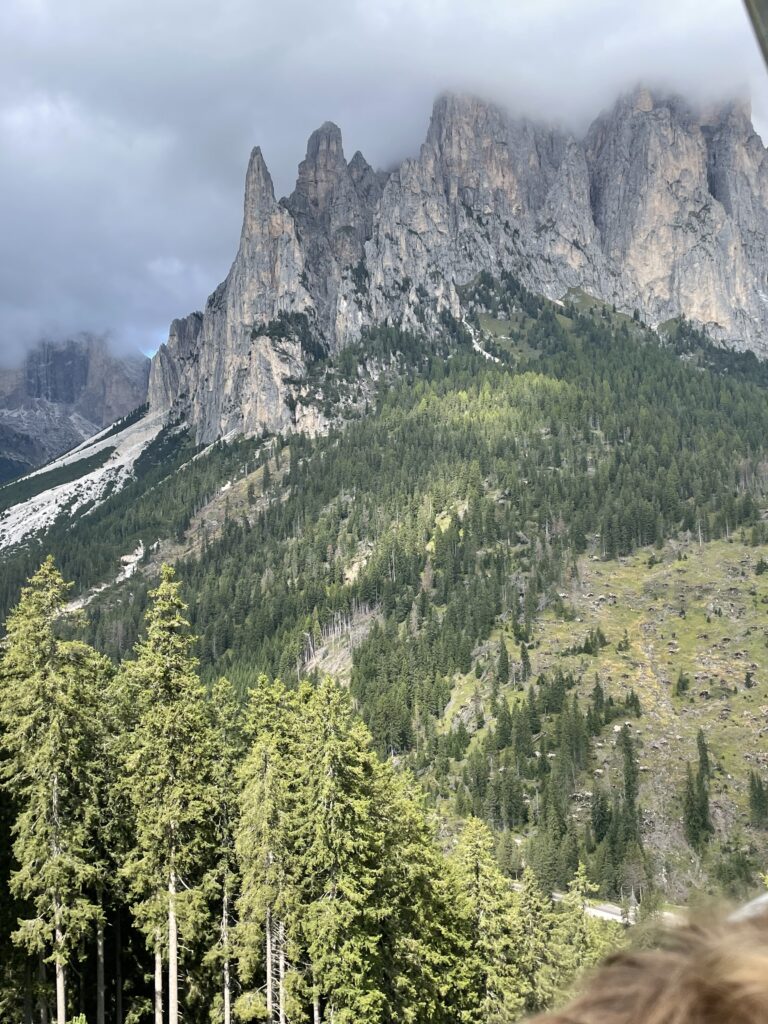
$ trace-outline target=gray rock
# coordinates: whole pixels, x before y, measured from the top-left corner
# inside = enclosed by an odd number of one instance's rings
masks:
[[[84,334],[61,342],[43,341],[29,352],[20,367],[0,371],[0,460],[17,465],[20,472],[44,464],[135,409],[146,401],[150,360],[138,353],[133,356],[119,357],[113,354],[105,338]]]
[[[444,95],[436,101],[421,152],[388,174],[376,173],[358,152],[347,164],[338,127],[328,122],[311,135],[293,193],[278,203],[259,149],[253,151],[247,175],[244,218],[239,250],[229,275],[208,300],[205,312],[173,323],[169,339],[153,360],[149,395],[153,408],[188,416],[201,442],[229,432],[298,429],[288,401],[308,359],[297,330],[274,330],[280,314],[303,314],[315,345],[332,352],[359,338],[365,326],[385,323],[437,331],[442,310],[460,315],[458,288],[482,272],[512,271],[529,288],[556,300],[576,286],[629,313],[636,308],[654,326],[682,314],[707,329],[714,338],[768,355],[768,157],[744,107],[733,103],[702,113],[678,98],[661,98],[639,88],[597,119],[582,141],[556,128],[509,116],[496,106],[471,97]]]

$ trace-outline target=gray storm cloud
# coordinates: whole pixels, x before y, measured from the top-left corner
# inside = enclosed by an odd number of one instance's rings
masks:
[[[251,145],[261,144],[279,192],[288,193],[309,132],[327,118],[340,124],[349,156],[359,147],[373,165],[388,166],[419,148],[435,94],[445,89],[468,90],[500,102],[514,112],[559,122],[579,132],[598,111],[640,80],[705,101],[750,94],[758,130],[768,124],[768,79],[739,0],[649,0],[641,6],[621,0],[378,0],[284,0],[279,4],[256,0],[4,0],[0,8],[0,362],[14,361],[37,338],[85,330],[110,333],[120,345],[152,350],[164,339],[170,319],[199,307],[228,270],[239,232],[244,170]]]

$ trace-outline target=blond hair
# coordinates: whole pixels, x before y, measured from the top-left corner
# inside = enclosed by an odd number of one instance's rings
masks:
[[[537,1017],[529,1024],[768,1024],[768,913],[716,924],[693,924],[672,930],[667,937],[665,948],[651,951],[624,951],[611,956],[595,974],[581,995],[561,1011]]]

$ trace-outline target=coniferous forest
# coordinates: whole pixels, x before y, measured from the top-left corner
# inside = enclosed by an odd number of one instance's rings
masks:
[[[127,485],[72,522],[64,515],[46,534],[0,555],[0,732],[3,799],[0,835],[0,1018],[12,1020],[163,1021],[512,1022],[555,1002],[584,969],[628,938],[622,927],[588,913],[594,897],[621,903],[639,897],[642,918],[664,899],[664,880],[648,843],[637,734],[648,713],[643,694],[599,671],[605,649],[631,650],[630,637],[583,627],[564,595],[585,557],[612,567],[643,549],[651,562],[671,542],[704,544],[737,536],[758,550],[766,539],[763,517],[768,409],[764,363],[713,346],[683,321],[658,334],[606,307],[547,303],[513,280],[482,276],[463,293],[467,323],[446,319],[438,340],[383,327],[332,358],[319,351],[306,373],[329,428],[322,435],[240,438],[200,450],[182,424],[171,424],[142,454]],[[719,778],[718,754],[702,731],[681,771],[670,816],[679,818],[686,853],[736,892],[755,883],[767,815],[766,776],[758,763],[742,780],[748,806],[749,854],[715,853],[711,795]],[[561,654],[584,665],[533,672],[546,614],[574,624],[575,638]],[[143,551],[136,574],[107,588],[122,555]],[[681,668],[673,699],[687,701],[690,681]],[[611,769],[598,768],[597,752],[609,747]]]
[[[120,668],[80,640],[60,640],[55,629],[69,588],[49,558],[34,575],[8,619],[2,666],[3,782],[8,795],[14,864],[9,899],[4,900],[2,1017],[31,1020],[50,1001],[60,1022],[79,1012],[94,1020],[180,1020],[180,988],[185,1020],[418,1021],[507,1021],[543,1006],[618,940],[620,928],[586,917],[585,900],[594,889],[580,864],[557,908],[529,868],[515,890],[497,862],[493,833],[479,818],[467,822],[450,857],[443,852],[414,780],[377,755],[368,728],[354,714],[348,694],[330,680],[287,688],[278,680],[259,679],[244,704],[224,676],[207,689],[202,685],[176,572],[166,565],[149,599],[143,638]]]

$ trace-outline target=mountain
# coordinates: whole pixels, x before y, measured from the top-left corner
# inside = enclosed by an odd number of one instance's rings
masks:
[[[150,360],[139,354],[122,357],[113,355],[105,338],[85,334],[59,342],[43,341],[28,352],[22,366],[11,370],[0,370],[0,481],[11,478],[43,464],[74,447],[106,426],[127,415],[146,401]]]
[[[305,342],[299,377],[285,383],[292,422],[319,428],[198,441],[187,422],[144,408],[36,473],[0,488],[0,618],[9,624],[3,648],[29,652],[30,577],[55,573],[47,554],[75,586],[47,605],[74,672],[42,673],[38,656],[6,686],[5,722],[42,705],[60,677],[68,691],[51,712],[78,727],[102,724],[119,743],[83,739],[85,781],[102,778],[120,798],[92,817],[118,868],[158,849],[157,832],[144,828],[145,799],[158,807],[157,764],[185,767],[187,803],[184,899],[196,899],[180,952],[185,1019],[202,1024],[222,1002],[221,925],[233,892],[238,956],[229,967],[239,1017],[263,1016],[263,991],[273,972],[264,938],[264,903],[276,890],[267,849],[281,851],[290,885],[291,1012],[310,1018],[314,978],[303,975],[304,921],[313,922],[334,966],[346,944],[327,939],[328,885],[316,885],[317,863],[331,863],[353,829],[356,840],[345,878],[374,880],[364,915],[344,914],[342,925],[363,920],[365,941],[355,946],[354,977],[386,946],[385,982],[393,964],[433,963],[436,936],[446,935],[461,977],[466,978],[464,933],[433,926],[417,948],[409,924],[428,920],[414,889],[460,908],[474,867],[449,890],[424,876],[432,863],[441,883],[452,880],[468,835],[481,836],[487,878],[536,924],[536,985],[510,985],[515,1006],[549,1003],[556,963],[571,977],[570,938],[551,928],[573,921],[573,896],[555,905],[548,896],[578,885],[579,935],[596,935],[580,918],[588,893],[600,890],[595,914],[622,917],[618,903],[639,896],[642,915],[716,891],[741,900],[758,889],[768,854],[768,756],[765,752],[768,661],[764,624],[768,593],[768,362],[719,346],[681,319],[657,331],[574,288],[563,302],[545,300],[504,271],[457,288],[458,317],[445,315],[439,331],[378,326],[326,357],[312,354],[300,320],[277,321]],[[97,909],[122,929],[122,947],[109,927],[106,978],[123,978],[126,1010],[138,1020],[152,1002],[153,932],[146,941],[142,897],[110,884]],[[38,849],[13,843],[14,805],[6,800],[0,855],[0,1009],[20,1020],[27,957],[13,944],[27,905],[10,890],[14,850]],[[451,1022],[466,1016],[452,1002],[465,988],[440,966],[440,990],[418,1019]],[[153,696],[179,680],[199,711],[168,732],[169,708]],[[346,801],[322,859],[306,855],[306,835],[327,835],[328,807]],[[425,990],[420,977],[392,992],[398,1019],[408,1017]],[[140,756],[116,765],[107,754],[135,742],[137,723],[149,716]],[[393,786],[429,809],[429,827],[387,796]],[[528,926],[501,957],[516,972],[533,932]],[[93,954],[78,961],[85,992],[93,992],[100,974]],[[126,814],[122,798],[137,776],[151,780]],[[239,839],[221,842],[231,806]],[[517,919],[504,901],[487,924]],[[89,870],[99,840],[95,833],[80,862]],[[210,796],[209,778],[239,798]]]
[[[199,675],[217,704],[225,676],[242,702],[255,693],[255,721],[270,722],[279,679],[294,695],[329,692],[328,675],[346,691],[366,757],[396,778],[402,767],[439,823],[440,856],[451,850],[467,821],[484,820],[488,857],[517,879],[528,865],[547,893],[565,890],[582,870],[611,902],[638,893],[644,910],[714,891],[741,899],[757,889],[768,855],[768,658],[764,622],[768,591],[768,362],[761,360],[759,278],[765,209],[764,150],[735,105],[706,115],[639,91],[595,123],[582,141],[508,116],[480,101],[446,97],[438,101],[421,155],[385,176],[357,155],[347,164],[338,130],[328,123],[312,136],[292,195],[278,202],[259,150],[250,159],[241,242],[233,268],[202,311],[176,321],[151,366],[147,404],[35,472],[0,487],[0,624],[48,554],[73,586],[56,627],[64,641],[87,642],[105,656],[104,675],[126,662],[116,681],[129,733],[135,721],[132,658],[158,583],[177,571],[191,628],[189,678]],[[81,361],[48,355],[30,368],[25,401],[57,402],[95,425],[97,414]],[[181,955],[201,997],[188,1019],[208,1020],[217,988],[209,952],[220,933],[221,907],[199,902],[201,931]],[[128,919],[123,888],[110,894],[110,911],[126,928],[126,977],[134,1016],[148,1005],[152,950]],[[0,950],[10,949],[21,911],[14,901],[0,907]],[[0,882],[9,872],[8,828],[0,831]],[[188,863],[196,878],[211,878],[207,853]],[[189,735],[182,748],[206,758],[208,746]],[[251,980],[259,990],[272,971],[257,963]],[[317,734],[307,766],[328,753]],[[261,926],[244,941],[263,947]],[[126,815],[127,846],[138,842]]]
[[[211,685],[223,674],[245,695],[262,675],[292,684],[329,675],[347,687],[380,755],[413,770],[450,837],[469,813],[516,841],[547,887],[565,888],[580,857],[605,898],[655,886],[676,902],[705,885],[746,894],[768,853],[768,813],[752,795],[767,785],[763,712],[768,700],[768,662],[762,622],[768,595],[767,497],[768,363],[718,346],[683,321],[658,332],[576,290],[561,305],[535,295],[511,277],[483,274],[458,292],[461,320],[446,318],[439,335],[379,327],[331,356],[313,361],[300,384],[296,415],[325,425],[315,436],[299,431],[197,442],[187,423],[149,413],[89,441],[45,470],[0,490],[0,615],[15,604],[22,585],[49,552],[75,585],[72,608],[84,609],[73,629],[118,663],[133,648],[162,563],[173,563],[184,585],[202,678]],[[700,730],[713,767],[708,792],[711,833],[691,837],[684,826],[686,766],[696,767]]]
[[[252,151],[246,178],[244,218],[238,251],[228,276],[209,298],[205,309],[172,323],[168,341],[153,358],[149,388],[151,409],[167,414],[173,409],[188,421],[198,440],[208,442],[229,432],[317,428],[317,423],[298,420],[305,408],[293,400],[293,383],[319,354],[332,353],[361,338],[372,326],[387,324],[435,335],[445,315],[461,316],[459,290],[481,272],[511,272],[530,290],[558,301],[575,287],[656,327],[683,315],[718,341],[766,355],[768,322],[765,269],[768,264],[768,156],[744,106],[733,102],[705,112],[639,88],[597,119],[582,140],[556,128],[509,116],[498,107],[474,98],[446,95],[437,100],[421,152],[388,174],[374,171],[358,151],[347,163],[338,126],[326,122],[310,138],[292,195],[278,201],[261,150]]]

